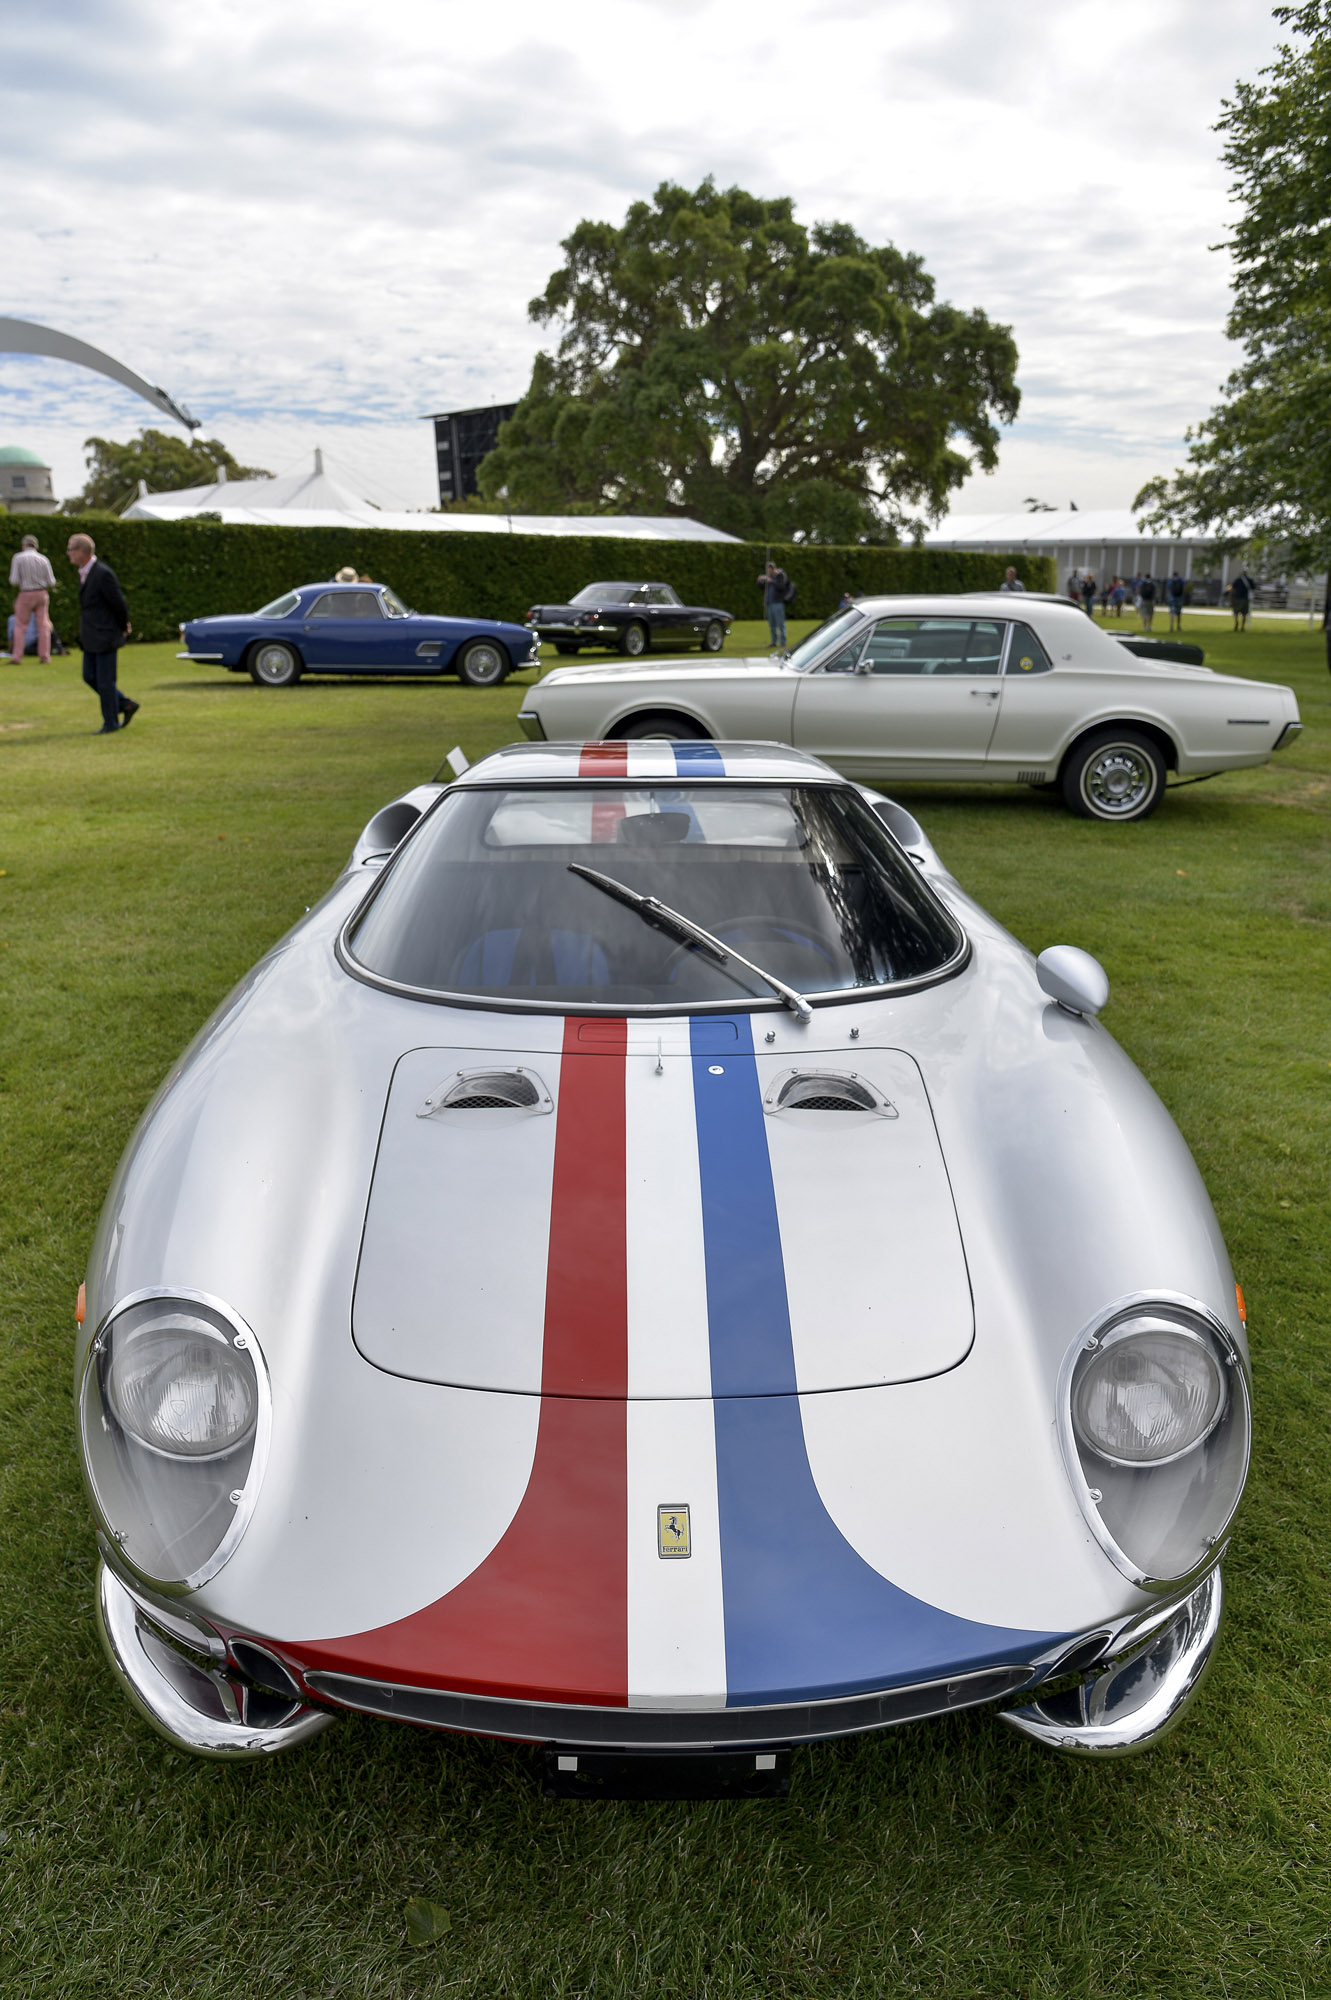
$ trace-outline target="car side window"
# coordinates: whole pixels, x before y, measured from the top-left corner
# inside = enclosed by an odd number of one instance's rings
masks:
[[[998,675],[1002,648],[1002,625],[996,621],[943,618],[896,618],[879,621],[869,637],[866,654],[869,671],[875,675]]]
[[[308,615],[312,619],[350,619],[377,618],[382,615],[376,594],[371,591],[341,591],[327,593],[316,600]]]
[[[1006,668],[1006,677],[1022,677],[1034,673],[1044,673],[1052,670],[1053,663],[1044,647],[1028,625],[1014,623]]]

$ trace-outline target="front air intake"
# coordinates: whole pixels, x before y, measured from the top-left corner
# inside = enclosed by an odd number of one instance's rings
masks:
[[[540,1078],[522,1069],[460,1072],[426,1099],[417,1112],[417,1117],[428,1117],[436,1114],[475,1111],[518,1111],[537,1113],[552,1110],[552,1102]]]

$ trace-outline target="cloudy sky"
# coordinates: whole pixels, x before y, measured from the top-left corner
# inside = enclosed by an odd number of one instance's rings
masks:
[[[1127,505],[1141,480],[1178,462],[1183,430],[1207,409],[1232,360],[1222,333],[1227,302],[1226,185],[1213,126],[1223,96],[1270,57],[1277,34],[1263,0],[771,0],[758,9],[735,0],[508,0],[502,6],[452,0],[191,0],[0,0],[0,130],[7,186],[0,219],[1,311],[80,335],[166,387],[244,459],[286,471],[322,444],[344,479],[383,505],[430,506],[436,497],[428,412],[516,399],[543,338],[525,308],[559,261],[558,242],[582,216],[615,220],[665,178],[792,195],[805,223],[833,217],[923,256],[942,297],[1013,324],[1021,355],[1022,408],[995,475],[968,481],[959,507],[1014,508],[1030,493],[1060,505]],[[50,458],[62,496],[82,485],[82,439],[92,431],[123,439],[157,418],[128,392],[64,363],[0,356],[0,441],[34,444]]]

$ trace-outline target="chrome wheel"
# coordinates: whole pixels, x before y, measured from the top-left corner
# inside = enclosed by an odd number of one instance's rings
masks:
[[[256,684],[272,687],[292,686],[300,677],[302,664],[292,647],[278,642],[263,642],[254,648],[250,657],[250,674]]]
[[[703,637],[703,646],[706,651],[714,653],[719,652],[723,647],[725,636],[725,629],[719,621],[713,621],[706,627]]]
[[[458,660],[456,671],[460,680],[473,687],[489,687],[498,685],[505,677],[509,669],[507,654],[497,643],[487,641],[474,641],[464,649]]]
[[[635,621],[626,628],[622,636],[622,652],[631,657],[640,657],[647,648],[647,632],[643,625]]]
[[[1145,817],[1156,807],[1164,791],[1166,774],[1163,758],[1157,745],[1136,732],[1116,731],[1091,740],[1074,753],[1064,778],[1065,800],[1079,815],[1106,821],[1129,822]]]

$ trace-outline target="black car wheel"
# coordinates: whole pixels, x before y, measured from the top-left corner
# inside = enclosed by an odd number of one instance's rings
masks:
[[[1146,817],[1158,806],[1166,785],[1166,764],[1158,744],[1134,729],[1103,729],[1073,749],[1061,778],[1064,802],[1077,815],[1105,821],[1130,822]]]
[[[653,738],[673,741],[690,740],[708,740],[706,731],[694,721],[678,714],[667,712],[651,712],[634,717],[613,732],[614,740],[640,740]]]
[[[303,670],[303,664],[293,647],[280,642],[261,641],[251,649],[248,664],[251,677],[256,684],[274,688],[294,685],[299,679]]]
[[[705,651],[713,653],[719,652],[723,647],[725,639],[725,627],[718,621],[712,621],[706,626],[702,639],[702,646]]]
[[[648,644],[648,634],[645,626],[637,621],[633,621],[625,629],[621,637],[620,650],[627,656],[636,658],[644,654]]]
[[[464,684],[474,687],[491,687],[499,685],[506,677],[510,669],[510,662],[504,649],[494,641],[474,640],[463,648],[455,664],[456,675]]]
[[[576,656],[580,650],[579,644],[555,641],[555,650],[559,655],[568,656]]]

